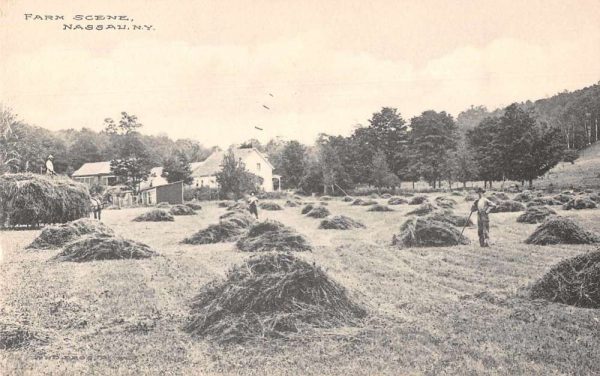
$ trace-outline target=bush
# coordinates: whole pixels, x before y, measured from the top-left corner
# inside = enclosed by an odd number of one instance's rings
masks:
[[[70,243],[56,256],[51,260],[60,261],[81,262],[107,260],[136,259],[143,259],[152,257],[158,254],[145,244],[117,237],[105,236],[99,236],[92,233]]]
[[[308,327],[329,328],[356,324],[367,315],[365,310],[350,300],[345,289],[330,279],[322,269],[296,258],[290,254],[277,253],[252,257],[242,265],[233,268],[229,271],[225,280],[217,280],[204,286],[193,300],[191,306],[191,318],[185,326],[185,331],[195,336],[204,337],[222,343],[240,343],[254,338],[259,339],[270,337],[280,338],[288,333],[298,332]]]
[[[99,236],[113,236],[115,232],[101,222],[84,218],[83,218],[78,220],[59,225],[54,225],[46,226],[39,235],[27,248],[30,249],[50,249],[59,248],[83,235],[91,234],[95,234]]]
[[[155,209],[148,212],[142,214],[133,219],[133,221],[138,222],[157,222],[170,221],[174,221],[173,215],[166,211],[162,209]]]
[[[313,249],[306,238],[298,233],[293,229],[284,225],[277,221],[265,221],[252,226],[246,235],[239,240],[236,244],[241,251],[251,252],[282,251],[309,251]]]
[[[544,206],[529,206],[526,211],[517,218],[517,222],[522,223],[540,223],[544,221],[548,217],[551,215],[556,215],[555,211]]]
[[[59,176],[52,177],[27,173],[22,174],[6,174],[0,176],[0,227],[23,225],[33,225],[59,223],[64,223],[88,216],[90,209],[90,202],[91,198],[87,187],[68,178]]]
[[[546,245],[557,244],[590,244],[600,242],[600,236],[587,230],[572,219],[558,216],[553,216],[540,225],[535,230],[525,241],[526,244]]]
[[[215,200],[219,199],[219,190],[216,188],[210,188],[205,186],[201,187],[196,187],[184,186],[184,200],[187,201],[197,200],[198,201],[204,201]]]
[[[335,216],[322,220],[319,226],[319,229],[336,229],[345,230],[357,228],[365,228],[366,226],[362,223],[346,216],[341,215]]]
[[[195,211],[186,205],[175,205],[171,207],[169,211],[172,215],[176,216],[195,215],[196,213]]]
[[[450,246],[470,243],[470,241],[464,236],[451,224],[447,222],[438,221],[425,217],[416,217],[406,221],[401,227],[399,235],[393,235],[392,244],[401,247],[431,247]]]

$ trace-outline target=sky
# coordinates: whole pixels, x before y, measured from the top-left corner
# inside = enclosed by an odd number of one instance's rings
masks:
[[[105,117],[119,118],[121,110],[139,116],[143,133],[195,139],[207,146],[218,145],[222,147],[252,138],[265,142],[276,136],[312,144],[319,133],[349,135],[358,124],[367,124],[372,114],[384,106],[397,107],[406,121],[426,110],[446,111],[455,116],[472,105],[486,105],[490,110],[518,101],[548,97],[562,91],[579,89],[600,82],[600,0],[441,1],[271,0],[165,1],[113,0],[39,1],[0,0],[0,103],[12,109],[23,121],[53,130],[85,127],[101,131]],[[101,25],[148,26],[149,30],[63,30],[64,25]],[[74,21],[76,15],[126,15],[127,21]],[[38,20],[36,16],[63,16],[65,20]]]

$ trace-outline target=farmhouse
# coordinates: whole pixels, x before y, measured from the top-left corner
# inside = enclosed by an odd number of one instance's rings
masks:
[[[280,186],[279,181],[280,177],[273,174],[273,167],[266,157],[255,148],[239,148],[233,150],[236,159],[243,163],[248,171],[262,178],[262,183],[261,188],[268,193],[274,190],[273,178],[277,180],[277,190]],[[204,162],[191,163],[192,176],[194,180],[193,184],[198,187],[204,186],[214,188],[218,186],[216,179],[216,175],[222,168],[222,164],[226,151],[218,151],[211,154]]]
[[[85,163],[77,170],[72,174],[72,178],[77,181],[91,186],[95,184],[107,186],[116,184],[117,180],[116,176],[111,173],[110,164],[109,160],[104,162],[99,162]]]

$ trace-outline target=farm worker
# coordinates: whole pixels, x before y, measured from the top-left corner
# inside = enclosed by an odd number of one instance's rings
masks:
[[[257,206],[258,200],[254,192],[252,192],[250,197],[248,198],[249,210],[251,214],[255,215],[255,216],[258,220],[258,211]]]
[[[473,204],[471,208],[471,213],[477,211],[478,215],[478,233],[480,245],[482,247],[489,247],[489,213],[496,205],[492,202],[483,196],[485,190],[479,187],[476,192],[477,192],[479,197]]]
[[[94,216],[94,219],[101,220],[102,202],[101,198],[95,197],[91,197],[91,201],[90,205]]]
[[[54,170],[53,161],[54,157],[51,155],[49,155],[46,162],[46,174],[49,175],[56,175],[56,174]]]

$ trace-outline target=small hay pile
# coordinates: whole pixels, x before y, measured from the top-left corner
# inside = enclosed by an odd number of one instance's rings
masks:
[[[376,199],[380,198],[379,194],[375,193],[371,193],[368,197],[372,199]]]
[[[434,221],[446,222],[458,227],[469,226],[473,226],[474,224],[470,218],[453,214],[451,211],[443,210],[437,210],[427,215],[426,218]]]
[[[196,213],[193,209],[186,205],[175,205],[171,207],[169,211],[172,215],[176,216],[195,215]]]
[[[400,197],[392,197],[387,201],[388,205],[396,205],[407,204],[408,202],[409,201]]]
[[[420,205],[428,201],[428,200],[427,196],[419,195],[420,196],[415,196],[411,198],[411,200],[407,203],[410,205]]]
[[[197,202],[193,201],[185,203],[184,204],[193,210],[201,210],[202,208],[201,204]]]
[[[459,191],[453,191],[452,190],[451,195],[456,196],[463,196],[463,192]]]
[[[353,197],[349,196],[344,196],[342,199],[343,202],[351,202],[355,199]]]
[[[464,200],[468,202],[477,200],[479,197],[477,193],[471,192],[466,195]]]
[[[422,204],[415,209],[405,214],[408,215],[424,216],[438,210],[436,206],[432,204],[427,202]]]
[[[542,278],[532,285],[530,292],[530,297],[534,299],[543,299],[554,302],[585,308],[600,308],[600,250],[597,250],[563,260],[550,269]]]
[[[227,208],[231,206],[236,204],[236,202],[227,200],[226,201],[222,201],[218,202],[217,206],[220,208]]]
[[[92,234],[96,234],[100,236],[114,236],[114,231],[101,222],[88,219],[89,218],[83,218],[78,220],[59,225],[54,225],[46,226],[39,235],[27,248],[30,249],[52,249],[59,248],[83,235]]]
[[[12,322],[8,322],[3,319],[0,323],[0,350],[9,350],[21,348],[34,344],[39,345],[47,342],[47,337],[36,332],[27,326]]]
[[[528,202],[532,200],[535,196],[533,192],[529,191],[524,191],[518,194],[514,197],[514,201],[523,202]]]
[[[394,210],[385,205],[377,204],[372,206],[366,211],[373,212],[390,212],[394,211]]]
[[[442,208],[449,209],[454,208],[454,207],[457,203],[454,199],[446,197],[440,196],[435,198],[435,201],[437,206]]]
[[[245,211],[249,209],[249,205],[246,202],[242,201],[238,201],[240,202],[235,202],[227,207],[227,211],[235,211],[240,210]]]
[[[365,200],[359,205],[363,206],[367,206],[376,205],[379,203],[377,201],[369,199],[370,200]]]
[[[358,198],[354,200],[351,204],[351,205],[355,206],[364,205],[362,204],[366,201],[360,198]]]
[[[170,221],[174,221],[174,218],[172,214],[163,209],[155,209],[148,212],[142,214],[133,219],[132,221],[139,222],[157,222]]]
[[[58,261],[83,262],[105,260],[140,259],[146,259],[157,255],[158,254],[145,244],[117,237],[101,236],[91,234],[80,238],[70,243],[57,255],[52,260]]]
[[[227,220],[232,221],[238,224],[238,226],[246,228],[255,223],[256,221],[255,217],[247,211],[243,210],[237,210],[235,211],[229,211],[219,217],[220,220],[223,221]]]
[[[211,244],[225,242],[231,242],[237,240],[241,236],[244,231],[244,228],[229,220],[224,220],[216,224],[212,224],[189,237],[184,239],[181,243],[188,244],[192,244],[196,245],[201,244]]]
[[[563,205],[563,209],[567,210],[576,209],[574,210],[588,209],[592,209],[597,207],[597,204],[592,200],[589,197],[583,196],[579,197],[577,197],[571,200],[567,203]]]
[[[502,192],[494,192],[490,195],[497,198],[500,200],[510,200],[510,198],[506,193]]]
[[[154,207],[164,209],[168,209],[172,206],[167,202],[161,202],[159,203]]]
[[[345,288],[329,278],[324,270],[299,259],[290,254],[275,253],[252,257],[242,265],[233,267],[228,273],[226,279],[214,281],[204,286],[193,300],[191,306],[191,316],[184,330],[192,335],[205,338],[222,343],[241,343],[248,340],[269,337],[281,338],[291,333],[297,333],[312,328],[332,328],[358,324],[368,313],[350,299]]]
[[[322,220],[319,226],[319,229],[334,229],[345,230],[359,228],[366,228],[366,226],[362,223],[346,216],[341,215],[335,216]]]
[[[385,193],[381,195],[381,198],[384,199],[389,199],[393,196],[392,195],[388,193]]]
[[[324,195],[320,197],[319,200],[324,201],[329,201],[333,199],[332,197],[327,195]]]
[[[246,252],[286,251],[311,251],[312,247],[304,236],[298,233],[293,229],[284,225],[277,221],[265,221],[253,225],[245,236],[238,240],[236,244],[239,249]]]
[[[318,203],[323,206],[328,206],[329,204],[328,202],[322,201]]]
[[[501,201],[496,204],[497,206],[490,211],[491,213],[514,212],[524,211],[526,208],[524,204],[520,202],[512,200],[503,200],[505,201]]]
[[[266,202],[261,202],[259,205],[260,208],[264,210],[273,211],[283,210],[283,208],[278,204],[273,202],[265,201]]]
[[[464,236],[451,224],[447,222],[434,220],[429,218],[416,217],[407,221],[401,226],[399,235],[393,235],[392,244],[401,247],[431,247],[450,246],[470,243],[469,239]]]
[[[298,205],[298,204],[290,200],[287,200],[285,204],[286,207],[297,207]]]
[[[526,244],[546,245],[557,244],[591,244],[600,242],[600,236],[583,228],[580,224],[569,218],[558,216],[553,216],[537,227],[535,230],[525,241]]]
[[[308,217],[315,218],[324,218],[331,214],[329,210],[325,207],[321,206],[320,206],[313,208],[311,211],[306,214]]]
[[[569,193],[569,194],[562,193],[557,195],[553,196],[554,200],[561,202],[563,204],[568,202],[573,199],[573,195]]]
[[[54,223],[64,223],[88,216],[90,209],[90,196],[87,186],[62,176],[49,177],[49,176],[27,173],[20,174],[8,174],[0,175],[0,227],[8,226],[49,224]]]
[[[546,196],[542,197],[537,197],[533,199],[527,203],[527,206],[542,206],[547,205],[549,206],[560,205],[563,203],[557,200],[556,201],[553,197],[549,197]]]
[[[314,207],[314,205],[310,204],[308,204],[302,208],[301,213],[302,215],[309,213]]]
[[[517,219],[517,222],[522,223],[529,223],[533,224],[540,223],[544,221],[551,215],[556,215],[556,212],[553,210],[544,206],[531,206],[526,209],[525,213],[521,214]]]

